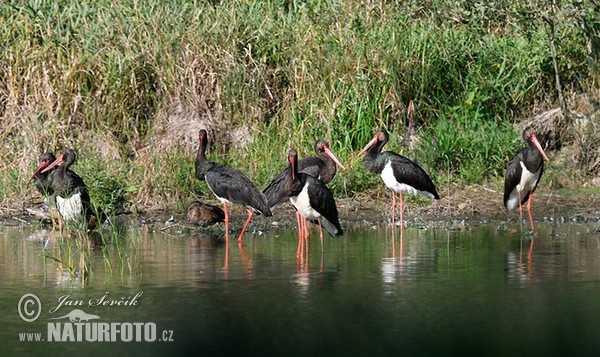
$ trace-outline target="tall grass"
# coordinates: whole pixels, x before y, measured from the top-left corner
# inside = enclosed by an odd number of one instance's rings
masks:
[[[555,102],[554,73],[543,20],[534,16],[537,7],[546,12],[546,5],[533,2],[520,10],[501,1],[480,3],[464,1],[422,2],[352,1],[212,1],[208,2],[31,0],[0,3],[0,41],[0,134],[1,210],[14,210],[20,197],[30,195],[32,187],[24,185],[44,150],[57,152],[68,145],[76,147],[80,155],[75,169],[87,180],[95,204],[113,211],[125,206],[144,208],[184,207],[194,193],[208,197],[206,186],[194,180],[193,169],[198,128],[211,128],[211,159],[238,167],[262,187],[286,164],[283,159],[290,146],[309,156],[315,140],[322,137],[328,140],[341,160],[352,164],[333,184],[336,194],[349,195],[375,186],[375,181],[365,173],[355,155],[378,127],[385,126],[399,139],[411,124],[423,139],[407,153],[421,160],[434,176],[452,173],[451,180],[473,182],[500,175],[517,142],[511,126]],[[565,41],[559,45],[562,76],[569,91],[582,91],[594,80],[593,63],[586,52],[589,35],[577,21],[597,21],[586,2],[581,7],[586,17],[556,17],[556,32]],[[567,2],[559,7],[558,15],[574,11]],[[409,118],[406,111],[410,102],[415,104],[414,115]]]

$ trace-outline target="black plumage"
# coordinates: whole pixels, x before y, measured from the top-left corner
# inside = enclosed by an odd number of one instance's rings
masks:
[[[373,138],[363,149],[359,154],[365,154],[364,163],[366,170],[380,175],[386,186],[392,190],[393,199],[392,210],[393,208],[392,222],[395,222],[396,200],[395,195],[397,192],[400,196],[400,201],[401,225],[403,220],[403,209],[404,205],[403,192],[415,194],[421,194],[432,199],[440,199],[436,188],[429,176],[420,166],[409,159],[396,153],[389,151],[382,152],[382,148],[386,145],[389,139],[389,135],[385,129],[379,129]]]
[[[517,152],[508,165],[505,176],[504,189],[504,204],[507,210],[513,210],[518,207],[522,215],[522,205],[526,202],[528,202],[527,208],[530,213],[531,197],[538,185],[544,170],[544,161],[549,161],[541,146],[534,132],[531,128],[526,128],[523,132],[523,138],[528,145]]]
[[[344,234],[339,221],[337,208],[333,194],[322,181],[310,175],[298,171],[297,162],[297,153],[293,148],[289,153],[289,165],[285,172],[284,181],[285,192],[293,205],[302,217],[315,223],[319,224],[321,240],[323,236],[322,228],[324,227],[330,235],[335,236]],[[302,227],[299,227],[300,234],[302,235]]]
[[[52,153],[48,152],[42,156],[40,165],[39,165],[34,173],[28,181],[28,183],[33,180],[37,190],[44,196],[51,196],[54,194],[54,190],[52,187],[52,179],[55,168],[50,170],[42,173],[42,171],[56,160],[56,156]]]
[[[237,170],[208,160],[204,154],[208,145],[208,138],[206,130],[202,129],[199,133],[199,141],[200,143],[195,164],[195,174],[197,179],[205,181],[212,192],[223,204],[225,216],[226,232],[228,238],[228,232],[229,218],[226,202],[236,203],[245,206],[248,213],[248,218],[238,238],[238,242],[242,242],[243,235],[252,217],[255,212],[260,213],[266,216],[271,216],[267,200],[263,193],[257,189],[250,179]]]
[[[300,173],[304,173],[319,179],[325,184],[329,184],[336,175],[336,165],[344,169],[343,165],[339,161],[332,152],[327,141],[323,139],[319,139],[315,144],[314,148],[317,156],[311,156],[303,158],[297,162],[297,168]],[[287,170],[282,170],[263,191],[267,199],[271,212],[280,204],[288,201],[289,197],[286,193],[283,182]]]
[[[90,197],[86,186],[82,178],[76,173],[68,168],[76,161],[76,152],[72,149],[67,149],[60,154],[56,160],[46,167],[41,173],[52,171],[52,175],[51,186],[54,191],[54,195],[56,200],[56,206],[62,218],[67,221],[76,220],[78,216],[83,215],[87,223],[93,214],[90,203]],[[60,228],[62,228],[62,222],[60,222]]]

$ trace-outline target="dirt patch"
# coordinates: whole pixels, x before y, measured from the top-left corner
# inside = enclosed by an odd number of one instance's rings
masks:
[[[507,212],[503,204],[503,192],[479,185],[461,186],[453,185],[440,190],[441,199],[423,204],[412,204],[408,201],[405,206],[405,219],[410,220],[433,221],[458,219],[465,220],[505,220],[518,217],[518,211]],[[579,194],[572,194],[566,195],[539,190],[533,195],[532,212],[535,220],[549,219],[582,220],[597,220],[600,216],[600,199],[597,195]],[[346,219],[354,220],[375,219],[379,217],[386,220],[391,218],[391,193],[386,197],[381,197],[376,200],[360,198],[338,200],[340,215]]]
[[[503,220],[516,219],[519,212],[506,212],[503,205],[501,191],[481,185],[460,186],[451,185],[440,189],[441,200],[431,201],[425,199],[416,201],[409,199],[405,206],[405,219],[409,222],[421,222],[467,220]],[[560,194],[539,189],[533,197],[532,211],[535,220],[600,221],[600,199],[597,195],[580,193],[568,194]],[[336,200],[341,222],[358,223],[388,222],[391,218],[391,192],[387,190],[375,190],[355,197]],[[147,226],[152,229],[168,231],[190,228],[196,230],[204,230],[187,222],[185,214],[176,214],[168,210],[161,210],[119,215],[115,219],[129,225]],[[296,226],[292,206],[284,204],[279,207],[272,218],[259,218],[253,220],[255,228],[262,230],[274,226],[279,227]],[[34,223],[39,220],[24,209],[19,213],[0,217],[0,225],[20,225],[26,223]],[[231,211],[232,227],[243,223],[246,216],[245,210],[238,205],[230,205]],[[206,203],[220,205],[215,200]]]

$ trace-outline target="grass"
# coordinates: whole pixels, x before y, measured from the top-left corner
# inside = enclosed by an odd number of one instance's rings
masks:
[[[104,266],[104,270],[111,275],[115,274],[122,279],[129,275],[138,273],[141,264],[139,239],[140,241],[139,230],[131,226],[130,232],[125,232],[125,226],[112,218],[109,223],[90,232],[86,232],[78,226],[79,222],[67,222],[62,232],[54,231],[45,239],[56,239],[58,244],[43,245],[42,255],[45,275],[57,268],[63,280],[71,284],[78,283],[88,286],[94,278],[94,267],[98,268],[98,259]]]
[[[43,152],[75,147],[80,155],[74,168],[87,182],[95,205],[109,212],[171,208],[181,213],[193,196],[212,197],[205,184],[194,179],[194,162],[198,129],[210,128],[211,140],[210,159],[239,168],[261,188],[286,165],[285,154],[292,146],[303,156],[312,154],[314,142],[321,137],[329,141],[337,156],[349,168],[331,184],[336,196],[348,196],[380,186],[376,176],[365,173],[357,153],[380,127],[386,127],[393,137],[388,148],[417,160],[439,182],[475,183],[501,177],[509,158],[522,144],[516,125],[557,101],[548,30],[542,14],[554,22],[563,87],[567,94],[588,93],[597,100],[597,64],[587,47],[597,39],[599,15],[587,1],[578,10],[563,2],[553,10],[546,3],[445,1],[441,2],[327,1],[209,1],[205,2],[157,1],[62,1],[32,0],[0,3],[2,49],[0,53],[0,173],[0,212],[19,211],[23,197],[33,196],[32,186],[25,184]],[[582,175],[595,175],[576,163]],[[591,140],[588,152],[595,151]]]

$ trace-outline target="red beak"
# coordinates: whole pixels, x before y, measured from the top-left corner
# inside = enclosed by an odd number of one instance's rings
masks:
[[[41,173],[44,168],[47,167],[48,163],[47,159],[40,164],[34,173],[29,179],[27,182],[28,183],[32,180],[40,173]]]
[[[42,171],[40,172],[42,173],[46,172],[50,170],[62,162],[65,154],[64,152],[62,153],[61,153],[57,159],[48,166]]]
[[[360,151],[359,155],[361,155],[363,154],[374,145],[375,145],[376,142],[377,144],[378,138],[379,140],[378,135],[375,135],[373,139]]]
[[[335,156],[328,146],[325,146],[324,149],[325,154],[331,158],[341,169],[345,169],[345,168],[339,161]]]
[[[531,140],[543,157],[545,161],[549,161],[549,160],[542,148],[535,134],[532,134],[531,136]]]

